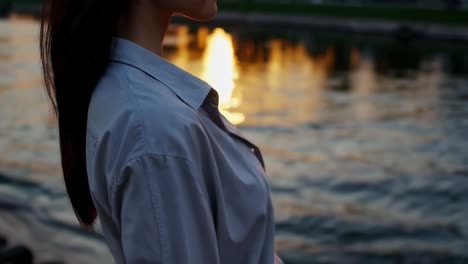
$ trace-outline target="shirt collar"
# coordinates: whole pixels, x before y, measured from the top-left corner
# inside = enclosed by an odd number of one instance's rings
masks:
[[[111,54],[111,60],[129,65],[138,69],[144,72],[165,85],[170,89],[183,101],[195,110],[198,110],[208,95],[214,95],[217,97],[217,93],[210,85],[198,78],[139,45],[131,41],[116,37],[113,37],[113,50]],[[219,101],[215,97],[216,103]]]

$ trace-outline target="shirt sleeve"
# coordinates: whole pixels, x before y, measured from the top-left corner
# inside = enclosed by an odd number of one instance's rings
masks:
[[[189,263],[196,264],[209,263],[218,264],[219,260],[215,225],[207,196],[201,190],[199,182],[201,170],[193,167],[186,160],[174,157],[155,155],[145,155],[128,163],[124,168],[121,175],[115,181],[111,189],[111,201],[114,220],[120,228],[121,244],[125,259],[122,263],[139,263],[166,264]]]

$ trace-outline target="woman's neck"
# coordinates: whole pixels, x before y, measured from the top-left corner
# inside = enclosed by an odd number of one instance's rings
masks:
[[[162,11],[156,12],[154,10],[154,6],[151,6],[150,1],[134,1],[136,2],[127,13],[127,15],[120,20],[118,28],[118,37],[129,40],[149,50],[158,56],[162,56],[162,43],[170,21],[171,13]]]

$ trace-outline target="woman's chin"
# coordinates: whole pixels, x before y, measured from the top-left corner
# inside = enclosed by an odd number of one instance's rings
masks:
[[[180,15],[188,18],[192,20],[203,22],[207,22],[215,18],[217,14],[218,8],[216,2],[211,8],[207,8],[202,10],[199,10],[199,12],[192,12],[184,14],[182,13],[177,13],[174,15]]]

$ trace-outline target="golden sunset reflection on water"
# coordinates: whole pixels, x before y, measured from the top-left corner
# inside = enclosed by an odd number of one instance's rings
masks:
[[[237,60],[235,54],[232,36],[220,28],[217,28],[208,36],[205,50],[203,56],[203,70],[201,78],[210,84],[219,93],[219,108],[222,114],[232,123],[236,125],[244,122],[245,118],[244,114],[231,111],[232,108],[237,107],[241,104],[241,97],[232,95],[236,86],[236,82],[238,75]]]
[[[174,28],[178,39],[186,40],[176,45],[174,51],[168,55],[169,60],[175,64],[210,84],[219,93],[219,110],[233,125],[273,125],[286,122],[293,124],[320,119],[320,112],[323,107],[322,91],[326,88],[329,75],[335,62],[335,50],[331,47],[316,55],[310,55],[304,43],[289,43],[279,39],[274,39],[267,42],[265,46],[257,45],[252,42],[235,42],[232,35],[220,28],[210,30],[200,27],[196,36],[190,34],[186,26]],[[188,41],[197,42],[193,45],[188,45]],[[293,93],[291,98],[289,92]]]

